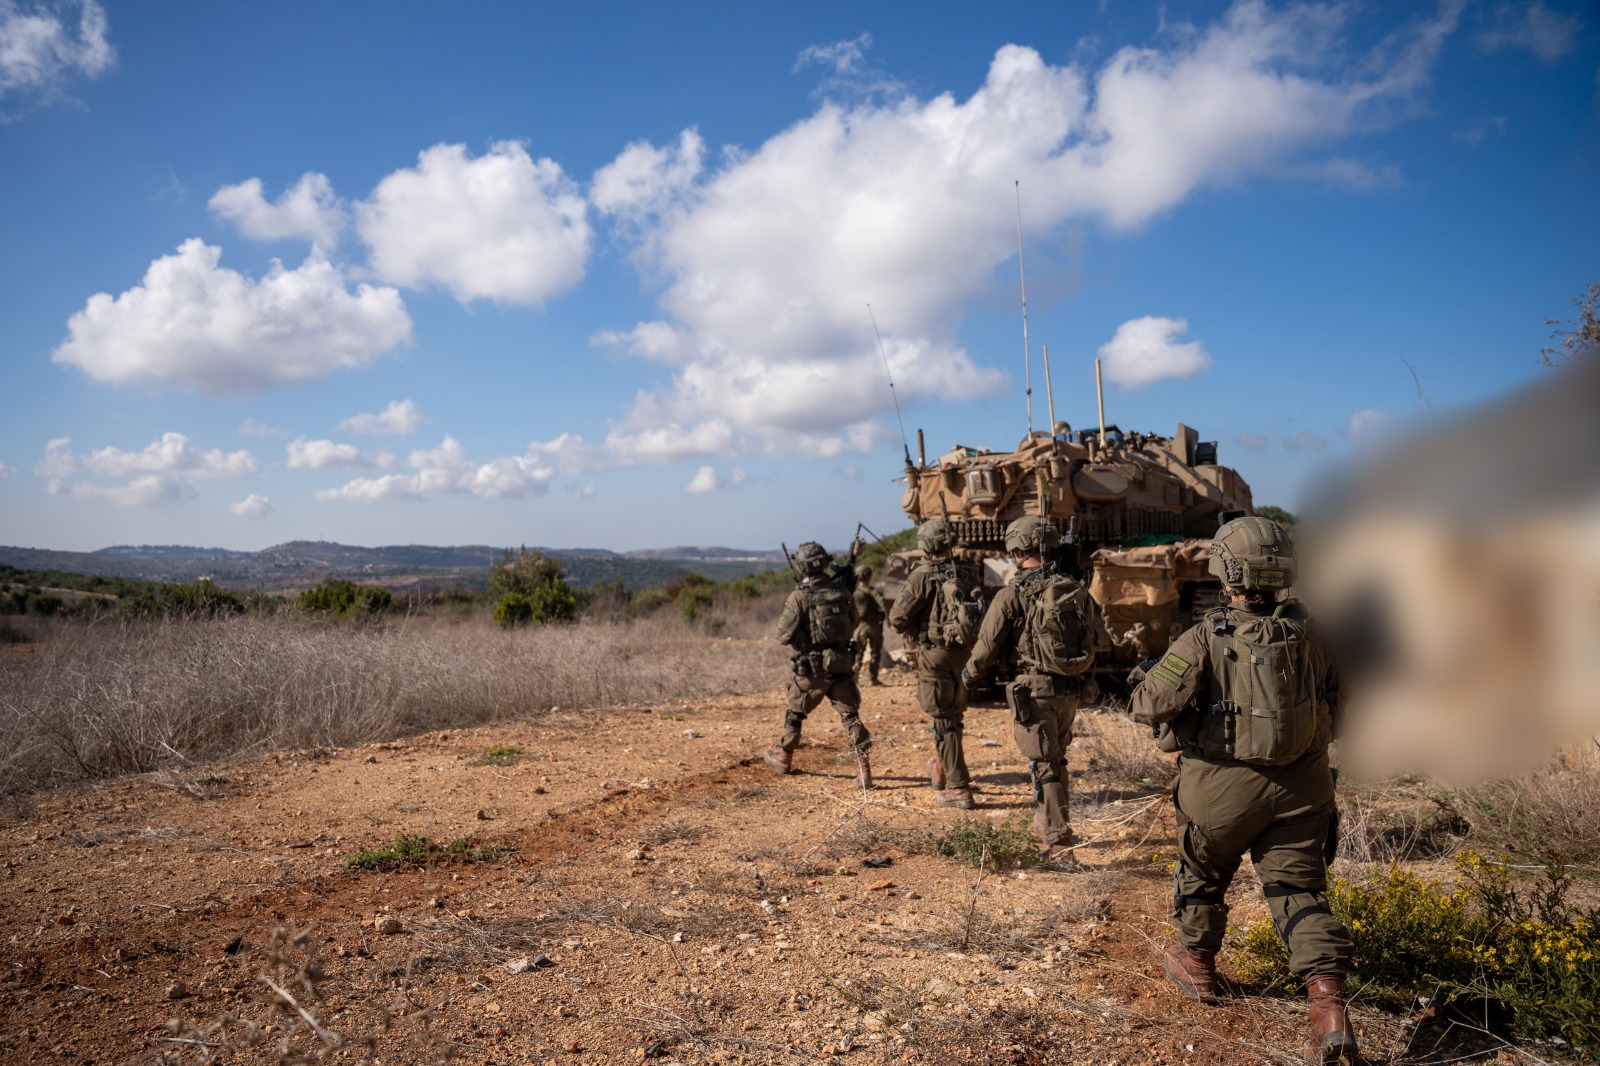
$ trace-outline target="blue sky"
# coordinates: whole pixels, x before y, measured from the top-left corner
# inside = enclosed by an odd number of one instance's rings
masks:
[[[1269,502],[1292,507],[1330,466],[1393,426],[1481,401],[1535,379],[1550,326],[1600,271],[1600,14],[1577,0],[1516,3],[693,4],[150,3],[0,0],[0,543],[85,550],[123,542],[260,548],[288,540],[632,547],[846,540],[858,519],[881,533],[899,528],[900,402],[908,435],[923,427],[931,455],[958,443],[1009,449],[1027,430],[1017,254],[1018,198],[1026,256],[1035,428],[1048,425],[1041,353],[1049,347],[1057,417],[1081,426],[1094,420],[1093,358],[1106,360],[1108,420],[1147,432],[1194,424]]]

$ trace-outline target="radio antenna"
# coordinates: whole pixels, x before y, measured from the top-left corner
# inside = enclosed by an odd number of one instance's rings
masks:
[[[1015,180],[1017,229],[1019,252],[1019,275],[1021,280],[1022,318],[1025,358],[1025,375],[1028,435],[1031,438],[1033,432],[1031,398],[1032,393],[1031,380],[1031,357],[1028,332],[1025,268],[1023,260],[1023,240],[1020,210],[1020,180]]]
[[[885,365],[888,382],[895,408],[901,434],[905,460],[908,470],[912,467],[906,434],[900,407],[892,378],[892,371],[870,302],[867,307],[880,353]]]

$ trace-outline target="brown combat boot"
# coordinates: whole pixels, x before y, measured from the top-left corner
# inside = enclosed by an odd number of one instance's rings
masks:
[[[946,779],[942,763],[938,757],[927,760],[926,768],[932,788],[940,792],[945,791]]]
[[[1310,1011],[1310,1036],[1307,1047],[1308,1061],[1320,1064],[1339,1064],[1343,1066],[1353,1066],[1359,1061],[1355,1038],[1350,1026],[1343,997],[1343,978],[1336,975],[1318,975],[1306,979],[1307,993]]]
[[[1167,975],[1188,995],[1207,1003],[1215,1003],[1217,998],[1217,982],[1214,955],[1204,955],[1190,951],[1179,944],[1174,943],[1165,952],[1165,967]]]
[[[778,773],[786,775],[792,772],[792,753],[781,748],[769,748],[764,753],[763,760]]]
[[[976,805],[971,788],[957,788],[937,791],[937,801],[939,805],[967,810],[973,810]]]
[[[864,790],[874,788],[869,757],[865,754],[858,754],[856,758],[858,769],[856,780],[857,784]]]

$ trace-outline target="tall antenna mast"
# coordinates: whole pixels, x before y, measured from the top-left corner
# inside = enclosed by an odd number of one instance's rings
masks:
[[[911,463],[908,443],[900,407],[892,378],[892,372],[884,345],[875,320],[875,315],[869,302],[868,304],[869,318],[872,323],[879,350],[885,364],[889,387],[894,403],[902,439],[906,466],[910,469]]]
[[[1019,274],[1021,279],[1022,317],[1025,358],[1025,372],[1028,436],[1032,437],[1031,378],[1031,357],[1028,334],[1027,307],[1025,277],[1025,267],[1023,261],[1023,242],[1020,209],[1020,180],[1015,180],[1017,229],[1019,252]]]

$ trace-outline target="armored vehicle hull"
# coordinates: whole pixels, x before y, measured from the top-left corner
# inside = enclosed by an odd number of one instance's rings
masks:
[[[1209,543],[1224,511],[1252,511],[1251,489],[1235,469],[1218,465],[1216,442],[1201,442],[1194,430],[1180,423],[1174,436],[1122,432],[1115,427],[1079,432],[1060,422],[1053,433],[1034,432],[1009,453],[959,446],[930,463],[922,452],[920,431],[918,462],[907,464],[902,508],[913,522],[946,515],[957,533],[957,558],[980,571],[987,595],[1003,585],[1013,569],[1003,545],[1006,525],[1025,515],[1049,516],[1071,539],[1058,562],[1088,579],[1090,592],[1103,611],[1113,643],[1097,657],[1101,669],[1116,672],[1163,651],[1174,637],[1220,600],[1220,584],[1207,573]],[[904,579],[921,554],[909,551],[890,558],[887,577],[892,585]]]

